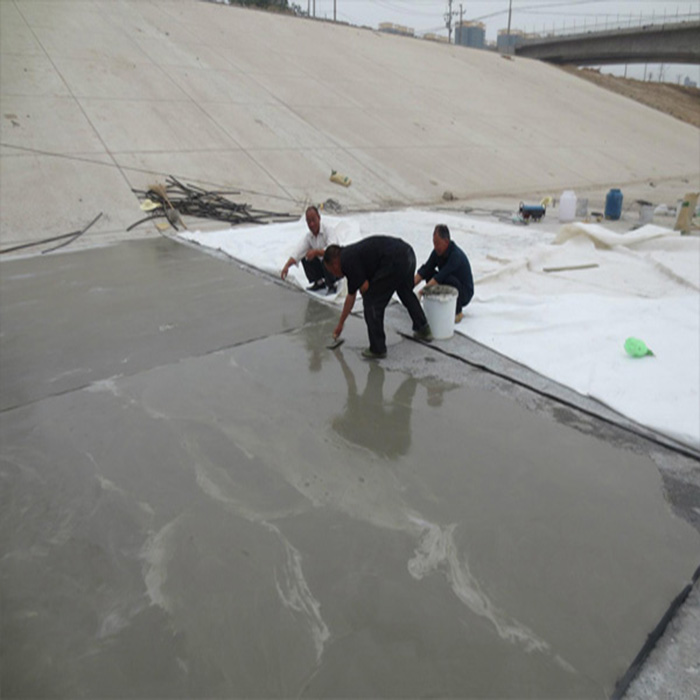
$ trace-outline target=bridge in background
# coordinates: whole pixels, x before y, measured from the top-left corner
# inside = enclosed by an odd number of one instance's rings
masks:
[[[700,20],[665,24],[652,24],[626,29],[583,33],[526,40],[513,49],[516,55],[559,64],[593,65],[635,63],[669,63],[700,64]]]

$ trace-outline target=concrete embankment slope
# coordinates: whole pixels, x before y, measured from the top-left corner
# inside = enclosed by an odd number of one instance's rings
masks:
[[[322,201],[332,196],[351,208],[370,209],[439,201],[446,190],[459,199],[505,194],[520,198],[530,193],[597,187],[688,176],[697,181],[700,150],[699,130],[536,61],[504,58],[496,54],[387,35],[364,29],[189,0],[2,0],[0,4],[1,124],[1,232],[3,245],[79,229],[101,211],[105,213],[90,234],[120,234],[141,215],[131,188],[141,188],[170,174],[188,181],[241,190],[240,201],[278,211],[298,212],[305,200]],[[353,179],[347,190],[328,181],[332,168]]]

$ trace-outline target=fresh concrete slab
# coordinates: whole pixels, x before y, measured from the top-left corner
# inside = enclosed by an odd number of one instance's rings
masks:
[[[267,335],[292,330],[303,321],[304,300],[295,297],[288,303],[281,286],[212,259],[208,254],[177,245],[165,237],[146,241],[131,241],[119,246],[85,250],[79,253],[25,258],[0,267],[0,289],[3,307],[2,397],[0,411],[76,389],[106,378],[135,374],[154,365],[176,362],[183,357],[202,354]],[[148,310],[143,316],[135,312],[140,306]],[[203,335],[203,324],[211,329]]]
[[[671,510],[655,460],[675,460],[674,453],[582,413],[389,332],[391,358],[385,363],[367,363],[358,353],[366,343],[364,323],[353,317],[347,322],[345,346],[335,352],[325,349],[338,311],[237,266],[162,238],[93,250],[11,260],[0,265],[2,326],[2,505],[3,689],[10,697],[85,696],[291,697],[300,695],[370,697],[595,697],[608,695],[693,569],[700,554],[698,531]],[[395,308],[389,328],[408,328],[409,320]]]

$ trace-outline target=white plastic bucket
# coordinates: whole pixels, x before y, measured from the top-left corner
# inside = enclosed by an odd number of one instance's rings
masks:
[[[571,190],[567,190],[562,193],[559,204],[559,222],[569,222],[574,220],[576,212],[577,202],[577,198],[574,191]]]
[[[454,334],[454,325],[456,310],[457,290],[453,287],[445,285],[433,285],[424,289],[423,296],[423,307],[434,339],[450,339]]]

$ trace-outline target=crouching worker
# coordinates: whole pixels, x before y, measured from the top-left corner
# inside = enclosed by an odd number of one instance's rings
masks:
[[[281,278],[285,279],[291,266],[301,261],[305,273],[311,285],[308,289],[312,291],[318,291],[326,287],[326,294],[334,294],[337,290],[336,285],[337,279],[322,264],[323,255],[327,246],[333,242],[331,232],[321,221],[320,213],[315,206],[309,206],[306,211],[306,219],[308,231],[304,239],[299,245],[293,256],[288,259],[281,272]]]
[[[414,286],[426,279],[426,287],[438,284],[454,287],[458,292],[455,314],[455,322],[459,323],[463,317],[462,309],[471,301],[474,293],[474,286],[471,266],[466,255],[451,239],[449,230],[446,225],[441,224],[436,226],[433,235],[433,249],[426,263],[420,267],[414,278]]]
[[[345,321],[352,310],[358,290],[363,298],[364,316],[367,327],[370,346],[362,352],[363,357],[370,359],[386,358],[386,338],[384,328],[384,311],[395,291],[408,311],[413,324],[414,336],[424,340],[432,340],[432,334],[419,300],[413,291],[416,260],[413,249],[404,240],[387,236],[371,236],[348,246],[329,245],[326,249],[323,260],[325,266],[334,276],[347,278],[348,294],[344,304],[339,322],[334,331],[334,338],[340,337]]]

